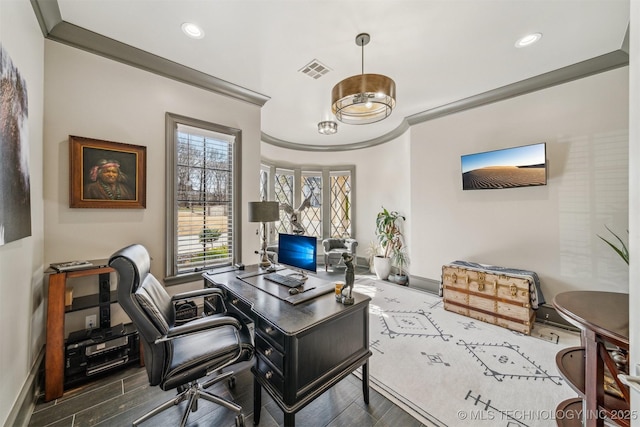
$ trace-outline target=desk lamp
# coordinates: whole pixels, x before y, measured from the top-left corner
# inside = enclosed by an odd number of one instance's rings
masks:
[[[262,269],[272,266],[267,256],[266,249],[267,245],[266,226],[266,222],[271,222],[279,220],[279,203],[274,201],[263,201],[257,202],[249,202],[248,207],[248,218],[249,222],[260,222],[262,225],[262,258],[259,264]]]

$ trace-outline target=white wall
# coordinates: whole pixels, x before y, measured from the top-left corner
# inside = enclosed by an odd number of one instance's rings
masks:
[[[164,276],[165,246],[165,113],[169,112],[235,128],[242,129],[242,208],[258,194],[260,107],[209,92],[51,41],[45,41],[45,133],[44,137],[45,243],[45,262],[76,259],[94,259],[107,258],[118,249],[133,243],[141,243],[147,247],[152,257],[152,273],[161,280]],[[73,135],[143,146],[147,146],[147,209],[69,209],[69,162],[68,135]],[[243,213],[242,259],[248,258],[254,248],[251,233],[246,231],[249,225]],[[172,286],[168,290],[172,293],[203,285],[199,282],[190,285]],[[72,319],[67,331],[84,326],[83,319]],[[111,322],[124,321],[115,307]]]
[[[0,5],[0,42],[26,82],[28,97],[28,127],[32,236],[0,246],[0,325],[0,343],[0,365],[2,369],[2,379],[0,383],[0,425],[6,422],[44,343],[44,334],[43,257],[42,127],[43,115],[43,38],[29,1],[1,0]]]
[[[411,164],[413,236],[412,274],[439,280],[442,264],[458,259],[536,271],[541,278],[543,291],[548,302],[559,292],[576,289],[628,291],[628,267],[597,235],[608,236],[604,226],[609,226],[626,240],[628,225],[628,67],[612,71],[424,123],[411,128]],[[547,186],[512,189],[461,191],[460,155],[528,144],[546,142],[549,169]]]
[[[626,240],[628,201],[628,68],[623,68],[416,125],[400,138],[380,146],[343,153],[322,153],[286,150],[262,143],[262,153],[265,158],[303,164],[329,164],[352,163],[356,165],[357,238],[361,243],[359,255],[363,257],[367,242],[374,239],[375,215],[381,205],[407,215],[405,230],[411,261],[409,270],[412,275],[439,281],[443,264],[459,259],[536,271],[541,278],[543,291],[548,302],[559,292],[575,289],[603,289],[626,292],[628,288],[628,270],[626,265],[597,235],[609,236],[604,226],[609,226]],[[547,142],[548,186],[500,190],[462,191],[460,155],[529,144]]]

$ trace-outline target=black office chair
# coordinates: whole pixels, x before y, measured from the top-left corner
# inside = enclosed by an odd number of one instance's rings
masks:
[[[143,245],[135,244],[122,249],[112,255],[108,263],[119,273],[117,289],[118,301],[137,329],[143,346],[144,361],[150,385],[159,387],[163,390],[177,389],[178,395],[133,422],[136,426],[170,407],[188,399],[188,403],[180,424],[184,426],[190,413],[196,411],[198,398],[202,398],[225,407],[238,413],[235,419],[236,427],[245,425],[241,406],[206,391],[206,388],[220,381],[227,379],[231,387],[236,383],[231,370],[202,383],[197,380],[235,363],[250,360],[254,353],[249,330],[239,319],[225,314],[199,317],[184,324],[176,325],[174,302],[183,299],[210,296],[221,296],[221,291],[215,287],[181,293],[171,297],[150,271],[150,257]]]

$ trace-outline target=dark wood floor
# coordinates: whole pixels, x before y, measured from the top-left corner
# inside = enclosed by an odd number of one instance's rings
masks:
[[[126,426],[146,412],[175,396],[175,391],[164,392],[157,387],[149,387],[145,369],[132,366],[68,391],[59,399],[49,402],[40,401],[33,412],[29,426],[50,426],[54,427],[71,426]],[[364,405],[361,381],[354,375],[350,375],[296,414],[296,425],[305,427],[328,426],[398,426],[417,427],[423,425],[412,416],[371,388],[369,405]],[[230,398],[242,406],[247,427],[253,426],[253,379],[250,371],[251,361],[236,367],[236,386],[230,391],[225,382],[212,386],[208,390],[224,397]],[[187,425],[192,427],[201,426],[234,426],[236,416],[232,411],[201,399],[198,411],[190,414]],[[283,413],[263,390],[260,427],[283,426]],[[186,401],[177,407],[173,407],[145,422],[141,426],[178,426]]]
[[[34,427],[125,426],[145,413],[175,396],[175,391],[164,392],[157,387],[149,387],[145,369],[134,365],[65,392],[62,398],[44,403],[42,395],[33,413],[29,425]],[[364,405],[361,381],[354,375],[350,375],[296,414],[296,425],[301,427],[344,426],[387,426],[418,427],[422,424],[398,406],[371,388],[369,405]],[[235,367],[236,387],[230,391],[224,383],[214,385],[208,390],[234,401],[242,406],[247,427],[253,426],[253,379],[250,369],[251,361]],[[190,414],[187,425],[191,427],[206,426],[235,426],[235,416],[233,412],[202,399],[198,412]],[[283,413],[263,389],[260,427],[283,426]],[[145,422],[142,426],[178,426],[186,403],[184,402],[178,407],[173,407]],[[344,270],[326,271],[320,266],[317,276],[330,280],[336,280],[344,276]],[[367,276],[371,274],[366,266],[357,266],[356,276]]]

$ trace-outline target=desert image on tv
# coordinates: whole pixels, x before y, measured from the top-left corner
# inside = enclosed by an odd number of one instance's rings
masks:
[[[545,152],[545,144],[518,147],[490,152],[462,156],[463,178],[463,190],[488,189],[496,189],[545,185],[546,181]]]

